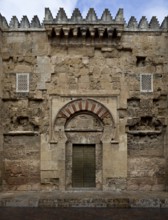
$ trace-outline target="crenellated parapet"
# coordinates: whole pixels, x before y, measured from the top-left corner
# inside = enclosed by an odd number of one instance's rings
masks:
[[[44,26],[46,30],[49,37],[54,36],[59,36],[64,37],[62,36],[80,37],[78,36],[85,37],[102,37],[106,36],[107,37],[115,35],[116,37],[120,37],[121,33],[124,29],[125,23],[123,15],[123,9],[120,9],[114,19],[113,18],[109,10],[105,9],[100,19],[98,17],[94,9],[90,8],[86,16],[86,18],[83,18],[81,12],[76,8],[73,12],[71,17],[69,20],[63,8],[60,8],[55,18],[53,18],[53,16],[49,8],[46,8],[45,11]]]
[[[3,17],[0,13],[0,28],[4,31],[24,31],[29,30],[29,31],[34,29],[39,30],[37,29],[42,29],[42,24],[41,24],[39,19],[38,16],[34,16],[31,22],[29,22],[29,20],[27,16],[23,16],[20,22],[19,21],[17,17],[15,16],[12,17],[9,23],[9,25],[7,22],[5,17]]]
[[[64,9],[62,8],[60,8],[55,18],[53,18],[53,16],[49,8],[45,8],[45,13],[44,24],[123,24],[125,23],[123,15],[123,9],[119,9],[119,10],[115,18],[113,19],[111,14],[109,10],[107,9],[105,9],[100,19],[98,17],[94,9],[92,8],[90,8],[86,16],[86,18],[83,18],[81,13],[79,9],[77,7],[73,12],[71,17],[69,20]]]
[[[8,24],[5,17],[0,14],[0,29],[4,31],[46,31],[49,37],[50,35],[58,36],[62,35],[67,36],[79,36],[77,35],[86,36],[86,35],[93,36],[101,36],[106,35],[110,36],[114,35],[120,36],[122,31],[146,31],[148,32],[153,31],[162,32],[168,30],[168,16],[164,18],[162,24],[160,25],[156,17],[154,15],[149,22],[145,16],[143,16],[138,23],[136,18],[132,16],[126,24],[123,13],[123,9],[119,9],[115,17],[113,17],[108,9],[104,10],[101,17],[99,19],[94,9],[90,8],[85,18],[84,19],[79,9],[77,8],[73,11],[72,15],[69,19],[64,9],[60,8],[56,16],[54,17],[51,12],[49,8],[45,8],[45,14],[43,22],[41,23],[38,16],[34,16],[30,22],[27,16],[22,17],[20,22],[17,17],[13,16]]]
[[[165,17],[161,25],[160,25],[158,20],[156,16],[153,16],[150,21],[149,23],[147,19],[145,16],[144,17],[143,15],[138,24],[137,19],[133,16],[132,16],[129,21],[127,27],[126,25],[125,30],[130,31],[136,30],[137,31],[161,31],[168,30],[168,17]]]

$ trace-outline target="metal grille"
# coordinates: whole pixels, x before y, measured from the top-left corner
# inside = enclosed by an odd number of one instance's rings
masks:
[[[151,74],[141,74],[140,79],[140,83],[141,89],[140,87],[141,92],[153,92],[153,75]]]
[[[95,187],[95,145],[74,145],[73,147],[73,151],[72,170],[72,186],[75,187]]]
[[[16,92],[22,93],[26,93],[29,92],[29,73],[18,73],[16,76]]]

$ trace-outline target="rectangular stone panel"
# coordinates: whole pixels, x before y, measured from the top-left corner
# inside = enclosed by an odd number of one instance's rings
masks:
[[[40,181],[40,140],[39,136],[31,135],[15,135],[13,136],[9,135],[5,135],[4,140],[4,168],[3,179],[6,184],[14,186],[35,183],[39,183]]]
[[[133,135],[129,134],[128,137],[128,155],[132,156],[147,156],[151,157],[156,156],[162,157],[164,153],[163,147],[164,145],[163,140],[163,135],[161,134],[157,134],[145,135],[147,134],[139,135]]]

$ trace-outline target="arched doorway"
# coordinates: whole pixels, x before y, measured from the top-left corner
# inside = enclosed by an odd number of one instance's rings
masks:
[[[81,111],[78,113],[73,115],[73,117],[68,120],[65,126],[65,132],[68,139],[66,149],[66,183],[67,187],[74,188],[78,188],[93,187],[100,188],[102,180],[102,157],[101,159],[102,151],[102,146],[101,139],[103,132],[103,124],[98,117],[94,114],[87,111]]]
[[[102,189],[103,173],[102,162],[103,148],[104,140],[109,141],[113,139],[114,135],[114,122],[112,117],[110,113],[107,108],[100,103],[94,100],[88,99],[79,99],[71,102],[64,106],[58,113],[55,121],[53,137],[57,139],[62,138],[60,141],[65,143],[65,189],[85,188],[89,188]]]

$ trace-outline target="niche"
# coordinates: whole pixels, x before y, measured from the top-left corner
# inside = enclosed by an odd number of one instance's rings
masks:
[[[136,66],[139,67],[145,66],[146,62],[146,57],[144,56],[137,56],[136,59]]]

